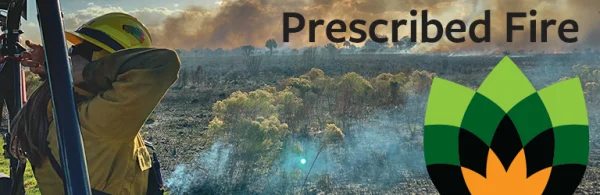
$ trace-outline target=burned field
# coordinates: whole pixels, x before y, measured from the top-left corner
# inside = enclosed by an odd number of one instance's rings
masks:
[[[371,54],[367,55],[346,55],[218,57],[182,57],[183,67],[180,78],[151,117],[143,131],[145,137],[157,144],[168,186],[172,194],[217,194],[226,193],[259,194],[426,194],[437,193],[428,177],[423,160],[422,125],[431,78],[438,76],[475,89],[503,56],[398,55]],[[529,78],[536,88],[540,89],[567,77],[580,76],[586,95],[590,124],[590,164],[577,194],[595,194],[600,192],[598,180],[600,172],[600,141],[598,137],[599,114],[598,59],[597,54],[540,54],[511,57]],[[344,136],[340,139],[327,138],[338,131]]]
[[[179,79],[150,117],[142,131],[143,137],[154,143],[161,160],[162,169],[170,194],[437,194],[436,190],[428,177],[423,158],[423,123],[428,94],[433,77],[439,77],[476,89],[502,56],[395,55],[387,54],[339,55],[315,55],[212,56],[208,57],[182,56],[182,69]],[[547,54],[511,56],[538,90],[567,77],[581,77],[587,101],[590,131],[590,149],[589,166],[577,194],[600,194],[600,141],[598,131],[600,120],[600,56],[596,53],[581,54]]]

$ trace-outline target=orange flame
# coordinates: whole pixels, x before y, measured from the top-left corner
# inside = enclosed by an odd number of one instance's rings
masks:
[[[554,54],[558,54],[558,50],[554,50]]]
[[[487,178],[465,167],[461,167],[464,179],[471,194],[476,195],[504,195],[508,194],[517,195],[537,195],[542,194],[549,179],[552,167],[548,167],[539,171],[528,178],[527,175],[527,167],[525,154],[523,148],[516,156],[506,172],[501,162],[493,151],[490,148],[488,155],[486,172]]]

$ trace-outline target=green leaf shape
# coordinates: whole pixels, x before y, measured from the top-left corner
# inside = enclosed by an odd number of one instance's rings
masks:
[[[503,118],[505,113],[498,105],[491,100],[479,93],[475,93],[464,115],[461,127],[477,136],[480,139],[489,146],[491,145],[491,142],[498,125]]]
[[[519,102],[536,91],[535,89],[528,79],[523,73],[509,57],[504,57],[495,68],[494,68],[481,85],[477,92],[479,92],[493,101],[506,112],[507,112]]]
[[[537,92],[544,103],[554,127],[569,125],[588,125],[588,119],[583,89],[582,89],[579,78],[579,77],[567,80],[554,84]]]
[[[569,164],[574,164],[587,165],[589,156],[589,127],[586,125],[569,125],[565,126],[554,127],[555,147],[555,151],[554,155],[553,166]]]
[[[460,166],[458,143],[459,139],[458,138],[460,128],[459,127],[444,125],[429,125],[424,127],[424,147],[425,161],[427,165],[438,164],[446,164]]]
[[[546,109],[544,103],[538,94],[534,93],[521,101],[510,110],[508,114],[516,128],[519,134],[522,144],[522,145],[526,145],[534,138],[540,133],[553,127],[550,118]]]
[[[531,140],[546,130],[553,128],[555,139],[553,166],[576,164],[587,166],[589,151],[589,130],[587,113],[583,91],[579,78],[570,79],[550,86],[537,92],[526,77],[509,58],[505,57],[488,76],[477,92],[458,84],[439,78],[434,78],[426,112],[424,140],[426,165],[443,164],[460,166],[458,136],[461,128],[465,129],[474,134],[487,144],[490,145],[497,126],[503,115],[507,112],[516,127],[523,145],[527,145]]]
[[[464,114],[475,92],[474,90],[452,82],[435,77],[433,81],[426,110],[425,122],[425,126],[430,125],[448,125],[458,127],[460,127]]]

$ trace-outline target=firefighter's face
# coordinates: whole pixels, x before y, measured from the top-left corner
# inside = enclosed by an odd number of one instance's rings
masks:
[[[71,57],[70,55],[71,61],[71,73],[73,77],[73,84],[78,85],[82,82],[83,82],[83,71],[86,65],[90,63],[90,61],[80,55],[72,55]]]
[[[90,61],[84,57],[83,57],[79,55],[72,55],[71,57],[70,55],[72,64],[75,68],[75,66],[84,66],[89,63],[90,63]]]
[[[90,51],[88,48],[87,49],[85,44],[80,44],[76,45],[73,45],[73,46],[69,48],[68,53],[71,59],[71,65],[72,71],[81,70],[88,64],[90,63],[92,54],[90,54],[94,51]]]

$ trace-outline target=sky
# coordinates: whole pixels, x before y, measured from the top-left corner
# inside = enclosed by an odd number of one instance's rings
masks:
[[[72,30],[76,28],[84,22],[96,16],[113,11],[118,11],[132,13],[137,13],[141,21],[147,25],[157,25],[168,16],[184,9],[190,6],[201,6],[209,10],[214,10],[219,6],[220,0],[132,0],[60,0],[61,8],[65,15],[64,24],[66,30]],[[23,39],[30,40],[37,42],[41,42],[37,17],[37,7],[34,0],[28,0],[27,16],[28,20],[23,20],[22,28],[24,32]]]
[[[331,42],[327,39],[324,25],[316,29],[316,41],[309,42],[308,23],[303,31],[291,35],[289,42],[283,43],[283,12],[297,12],[304,16],[305,21],[321,19],[327,23],[338,18],[347,24],[356,19],[364,20],[368,23],[380,19],[389,21],[402,19],[417,20],[417,41],[421,40],[422,13],[415,17],[409,14],[410,10],[428,10],[428,18],[439,20],[444,26],[452,20],[461,20],[468,24],[476,20],[483,19],[485,10],[491,10],[491,43],[477,43],[468,38],[468,33],[463,33],[467,40],[465,43],[453,43],[445,39],[432,43],[419,44],[414,48],[420,52],[486,51],[528,51],[545,52],[593,49],[600,50],[600,24],[597,20],[599,13],[600,1],[595,0],[418,0],[92,0],[62,0],[65,30],[73,30],[90,19],[111,12],[126,12],[138,18],[149,29],[154,46],[181,49],[207,48],[214,49],[232,49],[247,45],[264,48],[266,40],[274,39],[280,48],[300,48],[313,45],[322,46]],[[565,20],[571,19],[577,21],[579,28],[578,36],[579,41],[575,43],[566,43],[560,40],[557,34],[558,25],[552,27],[548,34],[548,43],[531,43],[528,35],[532,33],[541,38],[541,31],[539,25],[543,19],[556,19],[558,24]],[[506,16],[508,12],[528,12],[532,9],[537,10],[537,15],[519,19],[518,24],[526,26],[524,31],[516,32],[514,42],[506,41]],[[29,0],[28,22],[23,23],[24,38],[39,42],[40,39],[36,16],[35,0]],[[376,28],[376,34],[391,36],[392,30],[391,26]],[[399,37],[410,35],[411,27],[405,26],[398,29]],[[534,33],[528,25],[528,20],[538,20],[538,29]],[[436,35],[435,26],[429,26],[427,33],[431,37]],[[335,35],[348,38],[356,35],[348,31]],[[482,35],[485,30],[482,26],[476,29],[476,35]],[[291,20],[291,25],[297,24],[297,20]],[[364,42],[356,44],[361,47]]]
[[[125,10],[137,10],[146,8],[150,9],[163,8],[171,9],[175,10],[192,5],[200,5],[209,8],[217,8],[219,0],[167,0],[169,1],[161,0],[63,0],[60,1],[62,10],[66,13],[74,13],[80,10],[87,9],[91,7],[119,7]],[[35,12],[37,8],[34,0],[28,0],[28,17],[29,17],[35,20]]]

